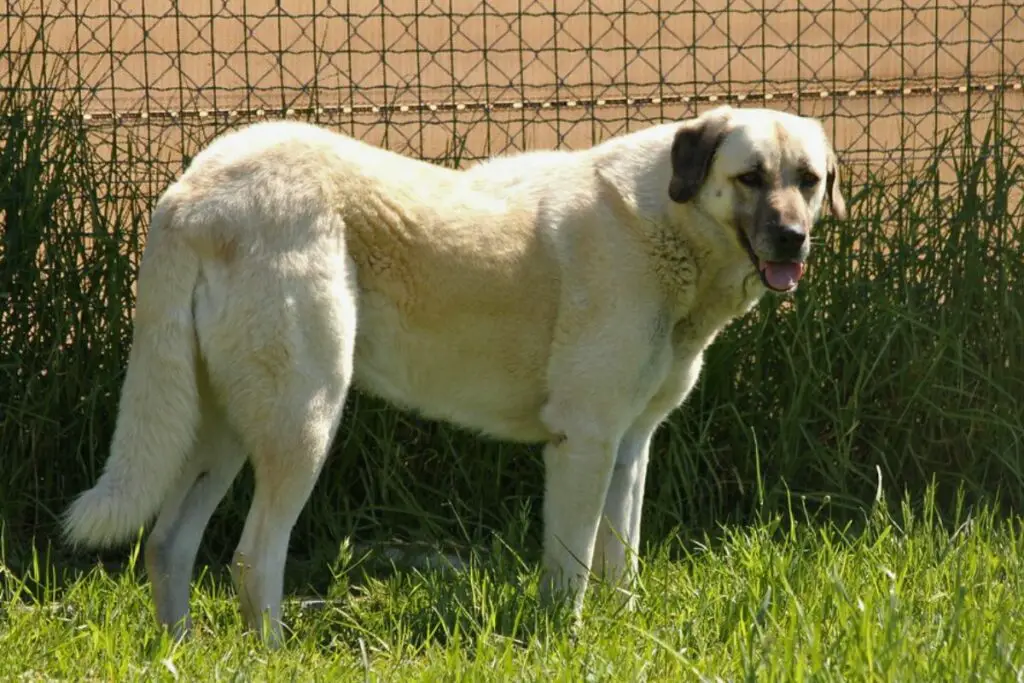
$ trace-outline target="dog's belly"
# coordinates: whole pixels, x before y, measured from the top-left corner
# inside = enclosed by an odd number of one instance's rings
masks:
[[[530,327],[504,320],[474,320],[465,316],[457,317],[444,326],[429,326],[416,323],[382,297],[365,296],[361,302],[354,360],[354,382],[359,389],[388,401],[397,407],[412,410],[431,419],[442,420],[504,440],[523,442],[547,441],[551,435],[540,419],[540,412],[546,399],[547,342]]]

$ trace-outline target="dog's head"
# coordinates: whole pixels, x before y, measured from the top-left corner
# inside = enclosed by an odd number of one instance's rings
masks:
[[[781,292],[794,290],[804,271],[804,264],[810,249],[810,233],[827,200],[834,217],[845,219],[845,202],[839,187],[837,160],[821,125],[816,120],[772,110],[719,107],[680,125],[671,149],[672,176],[667,193],[675,203],[693,203],[735,238],[736,246],[745,250],[766,288]]]

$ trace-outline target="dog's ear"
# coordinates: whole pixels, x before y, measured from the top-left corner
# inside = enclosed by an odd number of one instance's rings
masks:
[[[727,108],[723,107],[681,125],[675,136],[671,150],[672,177],[668,189],[670,198],[677,203],[686,203],[694,198],[707,178],[716,152],[726,134],[729,115]]]
[[[839,220],[845,220],[847,216],[846,204],[839,185],[839,178],[838,161],[835,152],[829,147],[827,159],[826,188],[826,196],[829,202],[832,215]]]

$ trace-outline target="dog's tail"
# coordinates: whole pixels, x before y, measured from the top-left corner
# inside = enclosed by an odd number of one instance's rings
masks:
[[[138,279],[134,334],[109,457],[97,483],[74,500],[62,518],[65,539],[75,546],[100,547],[114,545],[130,539],[156,514],[192,450],[199,425],[199,399],[196,374],[197,348],[192,303],[200,266],[197,254],[190,248],[175,221],[176,197],[169,191],[155,208]]]

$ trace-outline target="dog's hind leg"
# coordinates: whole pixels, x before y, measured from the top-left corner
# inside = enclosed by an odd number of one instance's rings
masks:
[[[203,420],[191,458],[164,503],[145,546],[145,563],[151,583],[158,621],[169,629],[176,638],[182,637],[190,628],[189,605],[190,586],[195,559],[206,527],[217,506],[227,492],[245,460],[245,453],[237,437],[213,406],[204,406]]]
[[[297,431],[289,433],[290,437],[262,450],[255,463],[256,485],[252,506],[233,560],[232,571],[239,594],[242,612],[249,626],[259,632],[273,648],[283,643],[281,607],[287,550],[292,529],[312,490],[327,454],[336,421],[330,413],[341,415],[339,405],[336,410],[325,410],[321,415],[309,418]]]
[[[357,298],[354,265],[333,243],[310,248],[296,268],[295,260],[283,262],[273,271],[249,279],[238,331],[228,331],[232,342],[220,346],[231,350],[245,344],[246,353],[229,355],[210,372],[216,385],[231,390],[224,402],[230,421],[246,444],[256,481],[253,501],[231,566],[243,612],[249,626],[260,632],[272,647],[282,642],[281,605],[286,557],[291,531],[318,478],[340,419],[353,371]]]

